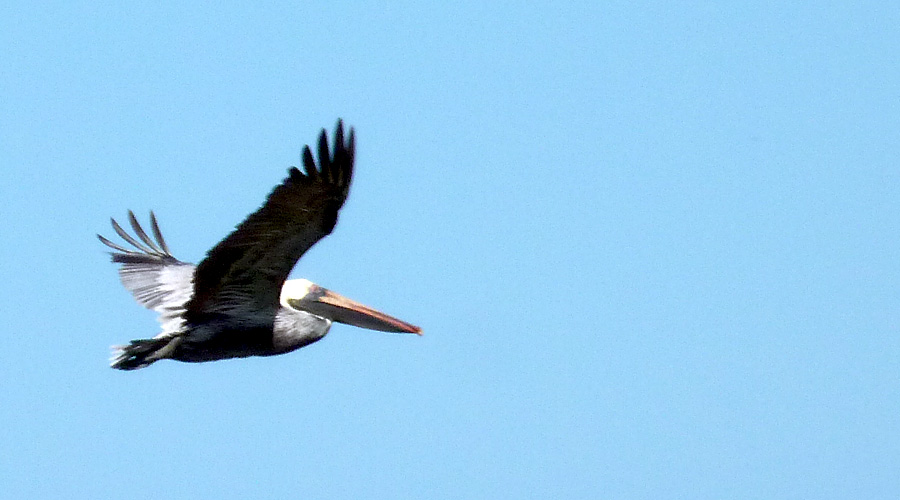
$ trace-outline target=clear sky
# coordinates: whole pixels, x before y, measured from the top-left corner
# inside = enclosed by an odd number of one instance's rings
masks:
[[[899,498],[900,483],[900,8],[891,2],[455,2],[285,2],[280,4],[124,2],[36,4],[12,1],[0,6],[0,148],[2,159],[0,238],[0,497],[77,499],[492,498]],[[323,341],[286,356],[196,364],[165,361],[134,373],[108,369],[108,345],[156,334],[155,316],[132,301],[94,233],[112,234],[107,218],[154,210],[175,256],[195,263],[262,201],[323,127],[331,129],[339,116],[357,129],[356,179],[335,231],[302,259],[293,273],[425,328],[425,337],[383,334],[337,324]]]

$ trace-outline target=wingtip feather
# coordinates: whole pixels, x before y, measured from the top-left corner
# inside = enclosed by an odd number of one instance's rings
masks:
[[[129,221],[133,230],[140,240],[155,254],[163,255],[162,250],[157,245],[146,233],[131,210],[128,210]]]
[[[145,247],[139,242],[125,231],[118,223],[115,219],[111,218],[112,227],[117,234],[126,241],[137,249],[148,254],[153,254],[152,250]]]
[[[319,174],[310,147],[308,145],[304,147],[303,154],[303,163],[305,172],[307,176],[313,179],[317,178]]]
[[[151,227],[159,247],[161,248],[165,255],[170,256],[171,253],[167,244],[163,237],[161,232],[155,215],[151,209],[150,213]]]
[[[332,180],[331,169],[332,159],[327,139],[327,134],[324,128],[319,135],[318,146],[319,170],[325,179],[331,182]]]
[[[124,263],[144,262],[148,259],[153,262],[169,259],[175,261],[162,235],[155,216],[151,210],[151,225],[156,242],[154,242],[147,234],[140,225],[133,213],[130,209],[128,212],[129,220],[136,235],[142,240],[144,245],[126,231],[122,227],[114,218],[110,218],[111,225],[116,233],[126,242],[131,245],[133,249],[127,248],[121,244],[113,242],[99,234],[97,236],[101,243],[113,250],[112,257],[113,262]]]

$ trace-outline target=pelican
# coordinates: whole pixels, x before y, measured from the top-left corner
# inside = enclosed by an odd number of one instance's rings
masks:
[[[271,192],[263,205],[213,248],[197,266],[175,259],[160,231],[155,215],[150,211],[151,240],[132,212],[127,213],[134,237],[111,218],[112,228],[132,249],[113,242],[98,234],[100,241],[111,249],[112,262],[119,264],[120,280],[140,305],[157,312],[162,332],[152,338],[133,340],[126,345],[112,347],[111,368],[130,370],[142,368],[164,358],[185,362],[201,362],[252,356],[270,356],[290,352],[322,339],[335,322],[386,332],[422,334],[420,328],[365,306],[304,279],[286,280],[296,262],[314,244],[332,232],[351,183],[355,145],[352,127],[345,142],[342,120],[338,120],[331,152],[324,128],[318,138],[318,166],[308,145],[303,150],[303,171],[291,166],[284,181]]]

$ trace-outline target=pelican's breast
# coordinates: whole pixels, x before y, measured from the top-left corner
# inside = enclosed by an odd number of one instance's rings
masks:
[[[279,352],[289,352],[319,340],[326,335],[332,324],[331,320],[309,313],[290,308],[281,308],[275,316],[273,331],[273,347]]]

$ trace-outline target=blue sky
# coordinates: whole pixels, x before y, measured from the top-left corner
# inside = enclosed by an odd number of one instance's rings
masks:
[[[0,143],[3,153],[0,292],[5,314],[0,342],[0,484],[10,498],[898,498],[900,480],[900,9],[887,2],[695,2],[628,2],[545,3],[313,2],[260,5],[68,2],[40,7],[17,1],[0,6]],[[356,179],[336,230],[301,260],[294,273],[425,328],[425,337],[389,335],[337,325],[323,341],[286,356],[189,365],[167,361],[129,374],[107,368],[108,345],[156,334],[157,323],[125,292],[94,233],[111,234],[107,218],[154,210],[175,256],[194,263],[262,201],[323,127],[331,129],[339,116],[357,129]]]

